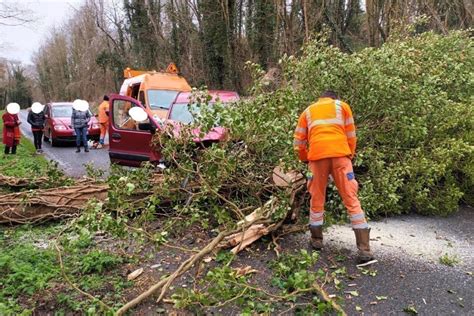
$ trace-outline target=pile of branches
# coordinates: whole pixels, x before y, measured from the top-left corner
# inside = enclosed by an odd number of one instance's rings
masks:
[[[265,180],[266,194],[262,191],[261,196],[269,197],[261,206],[253,207],[238,205],[230,200],[232,195],[236,193],[235,188],[236,183],[225,185],[217,189],[213,188],[202,174],[191,180],[187,169],[180,164],[176,164],[174,171],[167,174],[153,174],[149,192],[139,190],[130,196],[136,206],[143,205],[143,201],[162,192],[167,192],[161,203],[170,203],[173,196],[175,204],[178,200],[185,201],[187,208],[192,204],[198,205],[203,202],[201,198],[204,192],[206,203],[214,199],[222,207],[228,209],[234,219],[240,219],[235,225],[223,226],[219,234],[197,253],[185,260],[172,274],[153,285],[147,290],[126,304],[116,312],[119,316],[159,291],[158,301],[162,300],[173,282],[207,255],[220,249],[230,249],[231,253],[236,254],[262,237],[278,230],[288,220],[295,220],[302,200],[305,184],[305,180],[302,174],[295,172],[289,173],[278,167],[272,171]],[[109,194],[113,192],[113,187],[107,183],[98,183],[82,180],[70,186],[46,189],[28,190],[4,195],[0,197],[0,223],[14,223],[19,224],[36,223],[48,220],[65,219],[78,216],[91,199],[107,204]],[[161,190],[165,187],[176,182],[180,171],[187,170],[189,175],[179,182],[179,190]],[[30,179],[12,179],[7,182],[15,186],[22,183],[31,183]]]

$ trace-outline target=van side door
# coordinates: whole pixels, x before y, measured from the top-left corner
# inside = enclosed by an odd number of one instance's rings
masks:
[[[154,130],[152,126],[156,128],[156,122],[149,117],[146,121],[138,123],[132,119],[128,112],[131,108],[136,107],[144,108],[138,100],[129,97],[118,95],[110,95],[109,122],[109,156],[112,163],[129,166],[139,166],[146,161],[157,162],[160,158],[158,153],[152,148],[151,143]]]

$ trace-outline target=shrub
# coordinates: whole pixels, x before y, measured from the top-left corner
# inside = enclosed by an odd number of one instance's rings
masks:
[[[242,208],[258,205],[269,196],[278,193],[268,190],[268,180],[274,167],[283,163],[289,168],[305,171],[303,165],[297,162],[292,146],[294,129],[299,114],[326,89],[333,88],[352,106],[357,127],[358,151],[354,164],[360,187],[360,199],[369,217],[414,211],[424,214],[446,215],[456,210],[462,198],[472,201],[474,176],[474,110],[474,44],[467,32],[452,32],[446,36],[430,33],[392,41],[379,48],[367,48],[352,54],[347,54],[325,43],[324,39],[317,39],[306,45],[301,57],[286,56],[281,60],[283,85],[275,91],[265,91],[264,73],[259,66],[249,63],[255,80],[252,96],[235,106],[225,107],[217,106],[203,108],[196,121],[204,132],[217,125],[229,127],[232,141],[218,144],[204,150],[196,162],[191,137],[173,138],[161,132],[154,140],[164,146],[164,155],[169,161],[179,157],[179,166],[170,177],[175,179],[177,184],[194,171],[204,184],[199,197],[194,199],[189,206],[207,212],[220,202],[207,193],[223,189],[236,205]],[[339,214],[346,214],[334,190],[330,188],[327,209]],[[286,212],[287,206],[284,198],[281,202],[282,214]],[[198,103],[201,97],[197,92]]]
[[[358,154],[355,161],[356,173],[360,176],[361,189],[360,196],[365,209],[370,215],[400,213],[413,210],[423,214],[434,214],[445,215],[456,210],[461,198],[472,199],[472,188],[474,180],[473,156],[474,124],[474,43],[467,33],[453,32],[446,36],[429,33],[387,43],[379,49],[368,48],[352,55],[346,54],[320,41],[314,41],[307,46],[302,57],[298,59],[286,58],[284,64],[288,74],[289,84],[286,88],[288,94],[298,94],[306,96],[303,104],[296,104],[300,112],[326,88],[331,87],[337,91],[352,105],[358,130]]]

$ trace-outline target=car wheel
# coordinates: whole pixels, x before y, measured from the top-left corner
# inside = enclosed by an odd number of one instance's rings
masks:
[[[54,138],[51,138],[51,146],[54,147],[58,146],[59,141]]]

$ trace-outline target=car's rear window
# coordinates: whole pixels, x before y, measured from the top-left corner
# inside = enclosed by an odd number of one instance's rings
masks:
[[[165,90],[148,90],[147,93],[149,105],[152,109],[169,109],[172,103],[175,99],[179,91]]]

